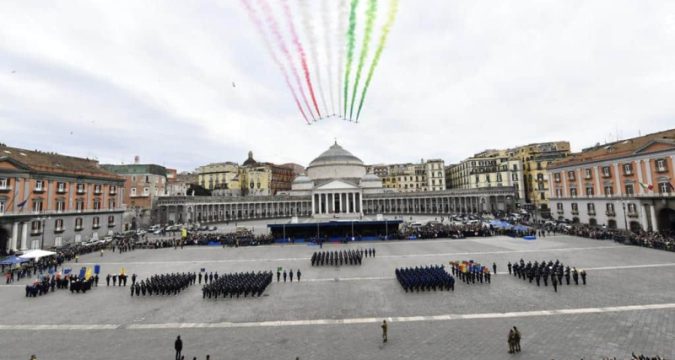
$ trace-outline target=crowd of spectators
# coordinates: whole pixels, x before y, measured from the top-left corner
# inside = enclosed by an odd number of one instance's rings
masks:
[[[556,228],[554,232],[582,237],[605,240],[613,240],[617,242],[629,245],[640,246],[669,251],[675,251],[675,234],[671,231],[660,232],[646,231],[641,231],[637,232],[615,229],[610,229],[599,227],[594,227],[587,225],[574,225],[567,228]]]

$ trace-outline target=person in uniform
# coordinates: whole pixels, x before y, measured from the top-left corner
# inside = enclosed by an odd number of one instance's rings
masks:
[[[383,343],[386,343],[388,340],[387,336],[388,330],[388,325],[385,319],[383,322],[381,326],[382,330],[382,333]]]
[[[289,274],[290,282],[293,282],[293,278],[294,274],[291,268],[289,271]]]
[[[513,329],[510,329],[509,332],[507,341],[508,343],[509,349],[508,353],[512,354],[513,353],[515,352],[515,333]]]
[[[300,282],[301,274],[301,272],[298,268],[297,273],[297,281]]]
[[[280,280],[281,273],[279,269],[278,268],[276,273],[277,277],[277,282],[281,281]]]
[[[111,275],[109,274],[107,274],[106,279],[106,283],[108,287],[110,285]]]
[[[579,273],[581,277],[583,285],[586,285],[586,274],[585,270],[581,269]]]
[[[494,261],[492,266],[493,268],[493,272],[496,276],[497,272],[497,266],[495,262]]]
[[[287,273],[285,269],[283,272],[283,277],[285,283],[287,279]]]
[[[175,341],[174,346],[176,352],[175,357],[176,360],[180,360],[181,358],[181,354],[183,346],[182,340],[181,339],[178,335]]]
[[[513,274],[512,273],[512,266],[511,262],[508,262],[507,266],[508,268],[509,275]]]
[[[514,349],[516,352],[520,352],[521,350],[520,342],[521,338],[521,334],[517,328],[517,327],[514,326],[513,328],[514,332]]]

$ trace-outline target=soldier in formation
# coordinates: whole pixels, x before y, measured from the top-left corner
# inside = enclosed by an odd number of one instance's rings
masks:
[[[311,266],[321,266],[328,265],[332,266],[349,265],[361,265],[364,254],[372,254],[369,256],[374,256],[374,249],[369,249],[365,251],[363,249],[359,250],[344,250],[320,252],[313,253],[311,260]]]
[[[168,274],[155,275],[149,278],[136,283],[131,288],[131,296],[150,295],[176,295],[180,292],[196,282],[196,273],[172,273]]]
[[[252,272],[228,274],[220,276],[218,280],[206,285],[202,288],[203,294],[203,298],[218,298],[219,296],[226,297],[229,295],[230,299],[235,296],[238,298],[242,295],[246,298],[249,294],[253,297],[256,296],[260,297],[266,288],[273,280],[273,275],[272,271],[260,272]]]
[[[454,291],[454,277],[447,273],[444,269],[442,265],[434,265],[430,266],[410,268],[396,269],[396,277],[399,282],[406,292],[440,290]]]
[[[530,261],[526,263],[523,259],[513,264],[513,275],[521,279],[531,283],[536,282],[537,286],[541,286],[542,279],[544,286],[548,286],[550,280],[555,292],[558,292],[558,287],[564,284],[570,285],[573,280],[575,285],[579,285],[579,277],[581,276],[583,284],[586,285],[586,272],[583,270],[578,271],[575,267],[566,266],[558,260],[554,261],[544,261],[540,262],[536,261],[533,263]]]

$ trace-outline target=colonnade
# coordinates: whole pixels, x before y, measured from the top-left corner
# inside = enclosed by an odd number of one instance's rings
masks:
[[[363,200],[360,192],[321,192],[312,194],[312,203],[313,215],[340,214],[361,214],[363,206],[362,202]]]
[[[460,213],[475,213],[497,211],[510,211],[513,207],[508,196],[405,196],[379,197],[366,197],[364,200],[364,214],[437,214]]]

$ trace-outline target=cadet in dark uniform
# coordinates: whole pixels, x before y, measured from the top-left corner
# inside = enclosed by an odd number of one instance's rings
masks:
[[[507,266],[508,268],[509,275],[513,274],[512,273],[512,264],[509,262]]]
[[[493,272],[496,276],[497,272],[497,266],[495,262],[494,261],[492,266],[493,268]]]
[[[287,273],[285,269],[283,272],[283,277],[285,283],[287,279]]]
[[[386,321],[387,320],[383,320],[383,322],[381,326],[382,330],[382,333],[383,343],[386,343],[388,339],[387,338],[388,329],[388,325]]]
[[[107,274],[106,279],[106,283],[108,287],[110,284],[111,277],[110,274]]]
[[[281,273],[279,269],[277,269],[277,274],[276,272],[277,278],[277,282],[281,281],[280,280]]]
[[[297,281],[300,282],[301,277],[301,273],[299,269],[297,271]]]
[[[294,281],[293,280],[293,274],[294,274],[292,270],[292,269],[289,270],[289,274],[290,282]]]
[[[582,269],[579,273],[581,277],[583,285],[586,285],[586,274],[585,270]]]

